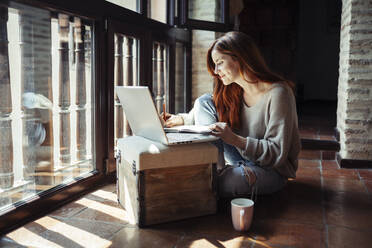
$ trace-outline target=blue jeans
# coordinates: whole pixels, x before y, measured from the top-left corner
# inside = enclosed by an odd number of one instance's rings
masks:
[[[227,144],[221,140],[217,140],[214,144],[224,156],[226,165],[218,174],[218,189],[220,197],[234,197],[248,195],[252,194],[253,192],[259,194],[270,194],[280,190],[286,185],[287,179],[279,174],[274,168],[265,168],[258,165],[253,162],[243,158],[236,148],[234,146]],[[195,100],[194,109],[195,125],[209,125],[219,121],[215,105],[214,105],[211,94],[205,94]],[[249,179],[246,175],[244,167],[248,167],[248,169],[253,172],[256,177],[255,183],[249,183]]]

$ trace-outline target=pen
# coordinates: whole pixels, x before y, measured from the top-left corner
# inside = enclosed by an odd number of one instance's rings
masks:
[[[165,122],[166,120],[166,106],[164,102],[163,104],[163,118]]]

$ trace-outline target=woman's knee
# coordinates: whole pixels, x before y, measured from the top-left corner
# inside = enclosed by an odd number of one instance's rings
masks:
[[[208,107],[206,108],[214,107],[213,98],[212,100],[212,95],[208,93],[206,93],[199,97],[195,100],[194,107],[199,108],[203,108]]]
[[[215,106],[213,102],[212,97],[210,94],[204,94],[196,100],[194,104],[195,114],[195,124],[200,125],[209,125],[216,122],[218,118],[217,119],[217,114]]]

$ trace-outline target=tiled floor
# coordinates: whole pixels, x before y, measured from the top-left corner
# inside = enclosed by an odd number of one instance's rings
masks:
[[[335,161],[333,151],[307,150],[301,150],[299,168],[296,180],[291,180],[283,191],[270,196],[259,197],[256,203],[252,227],[248,233],[235,232],[231,223],[229,201],[220,201],[218,214],[153,226],[149,228],[140,229],[126,222],[126,212],[117,204],[116,189],[114,184],[108,185],[92,193],[10,233],[1,239],[0,247],[126,247],[130,248],[145,247],[171,247],[175,248],[188,247],[229,247],[233,248],[254,247],[317,247],[327,247],[331,248],[348,247],[357,248],[372,247],[372,170],[346,169],[340,169]],[[312,135],[319,137],[320,130],[326,126],[318,127],[310,120],[301,119],[301,136]]]

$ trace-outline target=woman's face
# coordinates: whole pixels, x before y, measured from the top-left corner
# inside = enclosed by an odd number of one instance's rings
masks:
[[[233,59],[233,57],[229,55],[221,53],[213,48],[211,55],[213,61],[215,65],[215,68],[214,73],[217,74],[222,81],[224,85],[228,85],[236,81],[240,76],[239,69],[239,65],[237,61]]]

